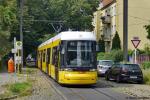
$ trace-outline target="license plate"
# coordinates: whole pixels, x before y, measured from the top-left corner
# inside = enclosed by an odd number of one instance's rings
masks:
[[[137,76],[130,76],[130,78],[137,78]]]

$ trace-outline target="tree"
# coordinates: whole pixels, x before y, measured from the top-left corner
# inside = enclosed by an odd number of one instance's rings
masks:
[[[147,32],[148,33],[147,38],[150,39],[150,25],[146,25],[144,26]]]
[[[0,24],[1,22],[0,27],[0,47],[1,45],[0,52],[0,61],[1,59],[1,58],[9,52],[10,52],[11,43],[10,43],[9,39],[11,28],[11,27],[16,21],[15,6],[15,0],[2,0],[0,3]]]
[[[98,44],[100,49],[100,52],[105,52],[105,41],[103,40],[99,40]]]
[[[58,23],[54,21],[63,21],[63,26],[61,31],[65,31],[69,29],[69,28],[73,29],[78,30],[92,29],[91,22],[92,18],[92,14],[94,10],[96,10],[97,5],[98,7],[99,0],[26,0],[24,4],[24,10],[23,15],[24,21],[23,25],[24,45],[24,57],[29,54],[28,53],[34,52],[39,44],[44,41],[45,36],[49,36],[51,34],[55,32],[51,24],[52,22],[54,25],[58,25]],[[11,39],[12,41],[14,36],[18,38],[16,39],[19,40],[19,25],[18,21],[14,24],[11,26],[13,27],[11,31]],[[19,0],[18,0],[18,4],[19,4]],[[18,19],[16,19],[19,20],[19,16]]]
[[[118,34],[118,33],[117,31],[112,41],[112,50],[115,49],[121,49],[121,43],[120,38]]]

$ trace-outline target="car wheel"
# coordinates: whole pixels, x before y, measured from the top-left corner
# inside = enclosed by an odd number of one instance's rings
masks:
[[[119,83],[121,82],[120,75],[117,75],[116,82]]]

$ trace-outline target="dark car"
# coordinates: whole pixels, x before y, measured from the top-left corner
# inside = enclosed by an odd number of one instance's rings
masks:
[[[106,75],[105,76],[106,80],[114,79],[115,80],[118,82],[125,81],[132,81],[140,83],[143,83],[143,74],[138,64],[113,64],[112,67],[111,67],[106,71]]]

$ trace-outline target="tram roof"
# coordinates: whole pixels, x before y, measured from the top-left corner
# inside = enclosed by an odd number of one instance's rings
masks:
[[[96,41],[96,38],[93,32],[89,32],[79,31],[65,31],[67,32],[62,32],[52,38],[51,38],[39,45],[39,47],[41,47],[54,41],[59,40],[57,39],[64,40],[87,40]]]

